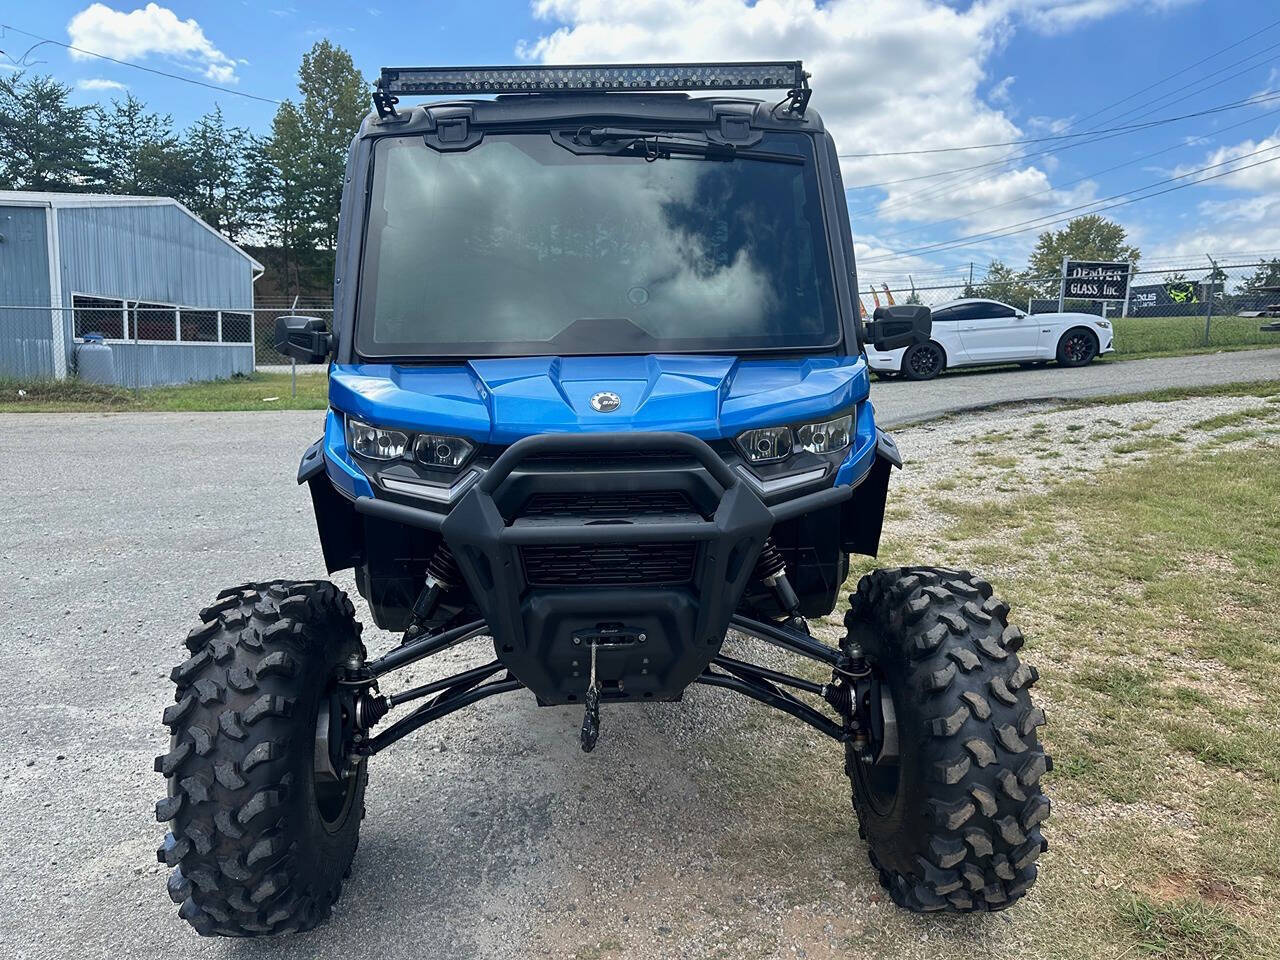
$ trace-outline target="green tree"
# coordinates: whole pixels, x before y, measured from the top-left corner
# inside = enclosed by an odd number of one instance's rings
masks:
[[[100,172],[93,161],[90,108],[72,106],[68,100],[72,89],[49,76],[27,76],[21,72],[5,76],[0,74],[0,186],[11,189],[66,191],[87,191],[97,187]]]
[[[1100,215],[1092,214],[1071,219],[1061,230],[1042,232],[1029,258],[1028,275],[1037,280],[1036,289],[1041,296],[1057,296],[1063,258],[1117,262],[1128,261],[1135,269],[1141,257],[1138,247],[1126,243],[1127,234],[1122,226]]]
[[[311,288],[310,278],[302,276],[314,260],[314,238],[307,209],[308,201],[304,158],[307,150],[301,113],[293,102],[287,101],[277,109],[265,153],[270,161],[265,185],[271,212],[270,238],[281,254],[281,289],[294,294]]]
[[[145,104],[130,93],[124,100],[114,100],[109,107],[98,106],[92,107],[94,161],[101,173],[101,187],[110,193],[164,195],[176,192],[169,179],[178,177],[184,172],[178,137],[174,134],[171,116],[147,111]]]
[[[273,120],[272,135],[267,154],[274,167],[270,185],[273,237],[283,250],[288,291],[312,287],[321,276],[327,274],[323,282],[331,282],[332,252],[336,244],[339,209],[349,146],[369,108],[370,89],[347,51],[325,40],[316,43],[303,57],[299,73],[300,100],[282,102]]]
[[[183,133],[181,155],[186,170],[185,175],[168,185],[174,188],[173,193],[206,222],[233,241],[262,228],[264,216],[264,187],[258,175],[256,159],[263,149],[262,142],[243,127],[227,126],[219,106],[198,119]]]
[[[1272,259],[1270,260],[1261,260],[1255,272],[1242,283],[1241,293],[1255,294],[1263,287],[1273,287],[1280,286],[1280,259]]]
[[[1025,309],[1029,300],[1037,294],[1034,285],[1028,282],[1026,274],[1017,272],[998,259],[992,259],[989,264],[985,275],[980,282],[972,285],[966,285],[964,296],[996,300]]]

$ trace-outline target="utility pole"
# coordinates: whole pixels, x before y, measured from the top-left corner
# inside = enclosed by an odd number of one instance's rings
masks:
[[[974,264],[971,260],[969,267],[968,283],[966,292],[971,295],[973,291],[973,278]]]
[[[1208,346],[1210,342],[1210,333],[1214,299],[1214,288],[1218,271],[1218,266],[1211,256],[1206,254],[1212,266],[1212,270],[1207,279],[1208,294],[1207,296],[1206,319],[1204,333],[1204,345]]]

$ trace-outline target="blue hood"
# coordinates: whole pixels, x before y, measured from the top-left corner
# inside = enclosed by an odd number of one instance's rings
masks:
[[[328,398],[333,408],[379,425],[414,430],[438,430],[484,442],[507,444],[529,435],[552,432],[677,430],[711,440],[733,436],[747,428],[817,419],[848,408],[867,397],[870,383],[862,357],[836,358],[747,360],[714,356],[653,355],[602,357],[540,357],[478,360],[448,366],[407,366],[383,364],[332,365]],[[601,390],[616,393],[622,401],[616,412],[600,413],[590,407],[590,397]]]

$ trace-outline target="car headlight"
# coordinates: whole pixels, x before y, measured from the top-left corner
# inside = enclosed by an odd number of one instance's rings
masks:
[[[417,461],[427,466],[450,468],[457,468],[466,462],[474,449],[474,445],[463,438],[429,434],[418,435],[414,443],[414,455]]]
[[[348,448],[355,454],[371,459],[384,460],[395,459],[403,456],[409,444],[408,435],[402,431],[378,428],[353,418],[347,417],[347,438]]]
[[[1096,320],[1095,323],[1099,328],[1110,329],[1112,325],[1110,321],[1106,320]]]
[[[790,427],[774,427],[749,430],[739,435],[738,443],[749,461],[755,463],[766,463],[782,460],[791,455],[793,443],[792,433]]]
[[[797,450],[821,454],[834,453],[849,446],[853,424],[852,414],[828,420],[794,426],[759,428],[746,431],[738,436],[737,443],[749,462],[757,464],[768,463],[784,460]]]
[[[803,425],[795,429],[797,448],[812,453],[832,453],[849,446],[852,427],[852,414],[831,420]]]
[[[346,423],[348,448],[352,453],[368,459],[385,460],[409,458],[429,467],[455,469],[463,465],[475,450],[474,443],[463,438],[434,434],[414,434],[399,430],[376,427],[348,416]]]

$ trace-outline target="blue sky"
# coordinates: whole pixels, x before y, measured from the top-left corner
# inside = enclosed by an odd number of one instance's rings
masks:
[[[628,0],[483,0],[405,5],[267,0],[221,2],[48,0],[40,4],[3,2],[0,23],[240,92],[276,99],[296,95],[295,72],[302,53],[323,36],[347,48],[370,79],[382,64],[443,64],[548,61],[803,58],[814,73],[815,103],[845,153],[882,153],[1020,140],[1169,118],[1280,91],[1280,6],[1273,0],[917,0]],[[1280,156],[1279,99],[1066,148],[1066,141],[930,154],[848,158],[844,170],[849,185],[925,177],[848,193],[864,278],[890,280],[951,274],[999,255],[1020,268],[1043,223],[1065,211],[1213,164],[1216,174]],[[1205,252],[1229,258],[1280,250],[1280,159],[1227,177],[1110,211],[1140,243],[1149,262],[1203,262]],[[265,133],[275,107],[44,45],[30,55],[36,67],[76,86],[81,103],[112,98],[127,88],[183,125],[218,102],[231,120]],[[0,48],[17,58],[33,41],[9,30]],[[965,240],[1022,227],[1027,220],[1035,229],[993,239]],[[991,165],[969,173],[946,172],[980,164]]]

